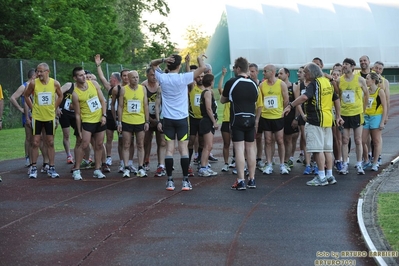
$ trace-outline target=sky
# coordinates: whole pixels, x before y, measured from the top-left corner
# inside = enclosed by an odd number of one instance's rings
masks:
[[[211,36],[220,20],[222,13],[223,13],[225,4],[229,0],[204,0],[200,1],[184,0],[165,0],[171,10],[168,18],[163,18],[161,21],[165,22],[170,32],[171,42],[177,43],[177,47],[182,49],[186,47],[188,43],[184,40],[184,36],[188,27],[192,25],[195,26],[201,26],[200,29],[207,35]],[[159,22],[161,16],[147,15],[143,17],[152,22]]]

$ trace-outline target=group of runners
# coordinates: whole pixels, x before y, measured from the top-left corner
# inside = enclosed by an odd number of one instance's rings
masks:
[[[153,60],[146,71],[146,81],[140,82],[138,71],[125,69],[111,74],[108,81],[101,68],[102,58],[97,54],[94,59],[96,64],[98,77],[107,92],[104,96],[95,75],[79,67],[72,69],[72,81],[62,85],[49,76],[51,70],[45,62],[28,72],[28,81],[19,87],[11,97],[11,102],[21,111],[26,132],[25,151],[29,178],[37,178],[38,168],[37,163],[40,147],[43,157],[43,166],[40,171],[53,178],[60,177],[55,168],[54,134],[59,123],[62,128],[66,162],[73,165],[71,172],[74,180],[83,180],[81,168],[94,168],[93,177],[103,179],[113,166],[112,152],[114,136],[118,136],[118,170],[123,178],[129,178],[132,174],[138,177],[146,177],[153,166],[155,176],[167,176],[166,190],[174,190],[173,167],[173,154],[177,140],[182,171],[182,190],[192,190],[188,176],[194,176],[193,163],[197,163],[198,176],[208,177],[218,175],[208,162],[217,160],[212,153],[214,131],[219,129],[214,89],[214,79],[211,66],[203,61],[205,55],[198,56],[196,64],[191,64],[189,55],[185,57],[186,71],[181,71],[182,59],[179,55]],[[241,58],[237,59],[233,68],[235,76],[225,83],[224,78],[227,72],[224,67],[217,87],[224,107],[222,122],[220,126],[223,142],[223,173],[232,170],[238,177],[232,189],[256,188],[254,177],[255,166],[264,174],[273,174],[275,162],[279,164],[280,174],[288,174],[293,166],[298,139],[300,153],[297,161],[304,164],[304,175],[316,175],[308,185],[324,185],[337,183],[335,178],[325,181],[323,175],[324,167],[317,163],[317,153],[333,153],[335,168],[339,174],[349,174],[348,157],[351,134],[355,145],[357,174],[363,174],[367,167],[376,172],[380,163],[382,142],[381,132],[388,120],[389,102],[389,82],[381,76],[384,65],[378,60],[371,69],[369,57],[363,56],[359,59],[360,71],[355,74],[356,62],[348,57],[334,66],[330,74],[323,73],[339,102],[339,109],[323,110],[333,114],[322,127],[330,128],[332,133],[331,148],[309,152],[306,126],[312,118],[312,107],[317,113],[317,97],[308,95],[299,105],[300,99],[317,77],[307,77],[307,64],[298,69],[298,81],[291,83],[289,70],[285,68],[276,69],[275,65],[266,65],[263,69],[263,81],[258,79],[259,71],[258,66]],[[157,163],[150,165],[151,146],[155,135],[157,149]],[[76,141],[73,156],[70,147],[70,131],[72,127]],[[320,58],[314,58],[312,62],[322,70],[324,64]],[[234,144],[232,160],[230,164],[230,142]],[[248,175],[248,184],[242,184],[244,174]],[[278,162],[273,160],[276,147]],[[248,102],[240,103],[246,96]],[[90,156],[93,149],[94,159]],[[251,146],[254,153],[248,151]],[[17,103],[20,96],[21,104]],[[136,152],[137,160],[133,159]]]

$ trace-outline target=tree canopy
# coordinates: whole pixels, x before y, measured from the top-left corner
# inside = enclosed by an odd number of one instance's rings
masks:
[[[166,17],[169,13],[169,8],[165,0],[98,0],[94,1],[82,0],[1,0],[0,19],[1,26],[0,33],[0,58],[15,58],[48,60],[52,59],[68,63],[74,63],[84,61],[92,61],[93,56],[98,53],[109,63],[133,63],[146,62],[150,59],[175,50],[174,44],[168,41],[169,32],[165,24],[149,24],[141,19],[143,12],[149,12]],[[144,35],[143,30],[151,33]]]

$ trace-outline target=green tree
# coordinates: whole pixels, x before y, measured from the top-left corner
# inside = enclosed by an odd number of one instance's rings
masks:
[[[186,29],[186,33],[184,39],[188,41],[188,43],[187,47],[180,52],[180,54],[183,58],[189,53],[191,58],[195,58],[205,52],[209,43],[210,39],[210,36],[206,36],[206,35],[201,29],[201,25],[197,26],[191,25]]]
[[[0,0],[0,25],[2,25],[0,28],[0,58],[12,57],[16,49],[21,46],[30,41],[34,33],[37,32],[37,27],[39,24],[39,17],[37,16],[32,8],[34,1],[35,0],[29,1]]]
[[[147,20],[141,21],[142,13],[147,12],[155,16],[167,16],[170,11],[166,2],[162,0],[148,0],[144,1],[136,0],[117,0],[117,9],[119,25],[124,33],[123,40],[125,57],[130,63],[147,62],[152,59],[159,57],[163,54],[170,53],[175,50],[175,45],[169,41],[169,31],[164,23],[157,24],[146,21]]]
[[[79,0],[36,0],[24,1],[0,0],[0,23],[5,26],[0,27],[0,57],[6,57],[45,60],[54,60],[72,63],[87,61],[92,62],[94,54],[100,53],[108,63],[138,63],[146,61],[151,57],[161,54],[174,49],[173,44],[168,41],[169,32],[164,24],[148,24],[141,19],[143,12],[149,12],[155,15],[168,16],[169,8],[164,0],[99,0],[95,1]],[[148,28],[149,34],[145,36],[142,32],[142,28]]]

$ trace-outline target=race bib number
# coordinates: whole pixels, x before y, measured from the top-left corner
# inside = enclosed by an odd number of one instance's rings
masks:
[[[52,96],[51,92],[41,92],[39,93],[38,94],[38,103],[40,106],[44,106],[51,105],[52,103],[52,99],[51,94]]]
[[[201,94],[195,94],[194,101],[194,106],[195,106],[199,107],[200,105]]]
[[[64,110],[71,111],[70,108],[72,102],[71,99],[67,99],[66,98],[65,103],[63,107]]]
[[[92,98],[88,100],[87,99],[87,104],[90,110],[90,112],[94,112],[99,109],[101,108],[101,104],[98,97],[97,96]]]
[[[155,115],[155,102],[149,102],[149,114],[151,115]]]
[[[108,105],[107,110],[111,110],[112,98],[108,99]]]
[[[306,90],[307,89],[303,89],[302,91],[301,89],[301,95],[305,94]]]
[[[127,105],[127,111],[130,113],[139,113],[141,110],[141,101],[137,100],[128,100]]]
[[[277,96],[267,96],[269,97],[264,97],[264,107],[267,109],[274,109],[278,108],[278,103]]]
[[[346,90],[342,92],[342,98],[343,102],[347,104],[351,104],[355,103],[355,92],[351,90]]]
[[[371,108],[374,101],[374,98],[373,97],[369,97],[368,102],[367,108]]]

